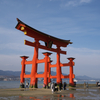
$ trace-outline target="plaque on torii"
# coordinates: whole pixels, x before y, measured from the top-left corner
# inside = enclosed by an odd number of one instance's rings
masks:
[[[30,37],[34,38],[35,41],[33,42],[27,41],[29,40],[24,40],[24,44],[30,46],[34,47],[34,53],[32,61],[29,61],[25,60],[29,57],[25,56],[21,56],[22,60],[21,64],[22,66],[22,68],[20,78],[21,79],[20,82],[23,83],[24,83],[24,78],[30,78],[30,85],[33,87],[37,87],[37,78],[44,78],[44,83],[46,87],[50,81],[51,82],[52,77],[53,78],[56,78],[57,83],[60,83],[61,82],[63,78],[69,78],[69,83],[73,85],[74,84],[73,79],[76,76],[73,74],[73,70],[74,62],[73,63],[74,58],[68,58],[69,62],[70,63],[66,63],[62,64],[60,61],[60,54],[66,54],[66,51],[61,50],[60,46],[61,47],[67,47],[68,44],[72,44],[73,43],[69,41],[71,40],[64,40],[48,35],[33,28],[24,23],[20,20],[17,18],[18,23],[17,24],[15,28],[23,32],[24,32],[24,34]],[[51,62],[49,55],[51,55],[51,53],[47,52],[43,53],[44,57],[45,55],[44,59],[40,59],[39,61],[38,56],[38,50],[41,49],[42,49],[54,52],[58,53],[57,54],[56,56],[57,56],[56,64],[51,64],[52,60]],[[37,69],[38,63],[45,63],[44,69],[44,73],[43,74],[39,74],[37,73]],[[70,66],[70,71],[69,75],[64,76],[61,71],[61,67],[65,67],[63,66]],[[27,75],[25,73],[25,65],[27,64],[32,64],[31,74]],[[51,69],[52,67],[56,67],[56,73],[58,73],[54,76],[51,75]],[[38,41],[42,41],[46,44],[44,45],[40,45],[42,44]],[[52,46],[53,44],[56,45],[56,48],[53,48]]]

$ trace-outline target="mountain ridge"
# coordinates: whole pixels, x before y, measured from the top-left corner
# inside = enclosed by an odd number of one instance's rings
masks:
[[[20,77],[21,71],[6,71],[0,70],[0,76],[14,77]],[[93,79],[97,80],[99,78],[94,78],[84,75],[82,76],[75,76],[75,79],[80,80],[95,80]],[[51,71],[51,75],[56,75],[56,73],[57,72]],[[28,74],[32,73],[27,71],[24,73]],[[40,71],[42,72],[38,72],[38,74],[42,74],[44,72]],[[64,73],[61,74],[66,75]]]

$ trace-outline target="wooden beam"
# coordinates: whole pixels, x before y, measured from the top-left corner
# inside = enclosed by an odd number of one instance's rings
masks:
[[[44,74],[36,74],[36,78],[44,78]]]
[[[61,68],[62,67],[66,66],[70,66],[70,62],[68,63],[63,63],[65,64],[60,63]]]
[[[31,78],[31,75],[29,74],[24,74],[24,78]]]
[[[42,49],[48,50],[53,52],[57,52],[59,50],[52,48],[48,48],[45,46],[39,44],[39,48]],[[35,47],[36,45],[36,44],[26,40],[24,40],[24,44],[30,46]],[[60,50],[61,55],[62,54],[66,54],[66,51],[64,51]]]
[[[32,61],[25,61],[25,64],[32,64]]]
[[[69,41],[71,40],[66,40],[60,39],[55,37],[42,32],[35,29],[26,24],[17,18],[18,23],[17,24],[15,28],[24,32],[26,33],[24,34],[33,38],[39,38],[39,40],[41,40],[45,42],[51,41],[54,43],[52,44],[58,45],[64,47],[65,47],[69,44],[71,44],[73,43]]]
[[[62,75],[61,74],[61,78],[69,78],[69,75],[64,75],[66,76]]]
[[[45,63],[45,59],[39,59],[41,60],[37,60],[37,63]]]
[[[50,65],[50,67],[57,67],[57,64],[52,64],[54,65]]]

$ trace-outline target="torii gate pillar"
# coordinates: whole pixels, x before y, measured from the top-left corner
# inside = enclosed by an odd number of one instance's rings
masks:
[[[42,54],[46,55],[45,56],[45,63],[44,76],[44,83],[46,86],[47,88],[48,84],[48,81],[51,81],[47,79],[49,79],[48,76],[50,72],[50,70],[49,66],[50,60],[49,55],[53,54],[52,53],[46,52]]]
[[[22,68],[20,78],[20,83],[24,83],[24,79],[25,69],[25,62],[28,57],[26,56],[21,56],[22,59],[21,66],[22,64]]]
[[[38,50],[39,40],[37,39],[35,39],[35,42],[36,44],[34,48],[34,54],[32,62],[32,67],[31,74],[31,78],[30,85],[37,88],[37,80],[36,76],[37,72],[37,66],[38,54]]]
[[[60,46],[57,46],[57,64],[56,62],[57,66],[57,83],[60,83],[62,81],[61,77],[61,73],[60,60],[60,49],[61,51]]]
[[[69,57],[71,58],[67,58],[70,62],[69,61],[70,65],[70,69],[69,80],[70,85],[72,85],[73,87],[74,83],[73,78],[75,77],[73,73],[73,68],[74,64],[73,60],[76,58]]]

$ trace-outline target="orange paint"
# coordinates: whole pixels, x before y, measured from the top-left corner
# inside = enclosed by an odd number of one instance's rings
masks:
[[[28,57],[26,56],[21,56],[22,60],[21,64],[22,66],[22,68],[20,78],[21,78],[20,83],[24,83],[24,79],[25,69],[25,62]]]
[[[74,85],[73,77],[74,79],[73,68],[74,64],[73,61],[75,58],[68,58],[68,59],[70,62],[70,70],[69,79],[69,83],[73,85]]]

